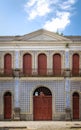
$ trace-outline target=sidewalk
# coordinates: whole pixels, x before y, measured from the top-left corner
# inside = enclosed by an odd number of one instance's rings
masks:
[[[21,130],[25,129],[23,130],[64,130],[62,129],[67,130],[71,130],[69,129],[74,130],[75,127],[75,130],[81,130],[81,122],[79,121],[71,121],[73,122],[66,121],[68,122],[64,121],[0,121],[0,129],[4,127],[4,128],[8,128],[10,130],[16,129],[17,130],[18,129],[19,130],[23,129]]]

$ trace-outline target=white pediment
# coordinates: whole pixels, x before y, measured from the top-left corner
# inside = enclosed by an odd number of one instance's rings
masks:
[[[27,40],[56,40],[56,39],[50,36],[45,34],[43,34],[33,37],[32,37]]]
[[[38,40],[43,41],[69,41],[69,39],[65,38],[65,37],[60,35],[53,32],[52,32],[45,30],[41,29],[41,30],[36,31],[25,35],[20,37],[20,40],[25,41],[40,41]]]

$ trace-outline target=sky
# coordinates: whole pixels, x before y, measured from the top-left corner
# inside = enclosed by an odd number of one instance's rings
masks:
[[[63,33],[63,35],[81,35],[81,0],[0,0],[0,36],[9,36],[20,35],[24,35],[40,29],[44,29],[49,31]]]

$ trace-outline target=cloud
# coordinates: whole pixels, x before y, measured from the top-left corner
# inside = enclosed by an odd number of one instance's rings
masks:
[[[75,0],[66,0],[68,1],[64,1],[61,5],[60,3],[60,7],[61,9],[70,11],[72,9],[72,5],[75,4]]]
[[[44,16],[49,13],[51,12],[51,8],[49,6],[49,0],[28,0],[30,1],[26,3],[25,8],[26,12],[29,14],[29,18],[30,20],[34,19],[38,16]]]
[[[56,18],[52,18],[51,20],[46,21],[46,22],[43,28],[48,29],[46,30],[54,31],[55,32],[64,30],[69,23],[70,23],[70,18],[69,20],[70,14],[69,12],[61,12],[60,14],[59,12]]]
[[[70,19],[72,15],[72,12],[74,8],[73,8],[76,1],[77,0],[28,0],[25,5],[24,8],[25,6],[25,10],[28,16],[28,20],[30,20],[34,21],[38,19],[39,18],[41,18],[42,19],[42,23],[43,27],[44,28],[51,31],[57,31],[57,30],[61,31],[65,29],[70,23],[71,21]],[[42,17],[43,19],[44,17],[44,21],[43,21]]]

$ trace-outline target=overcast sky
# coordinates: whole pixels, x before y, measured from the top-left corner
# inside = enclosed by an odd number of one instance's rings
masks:
[[[53,32],[57,32],[57,31],[64,34],[65,35],[81,35],[81,0],[1,0],[0,3],[0,35],[23,35],[31,32],[42,28]]]

